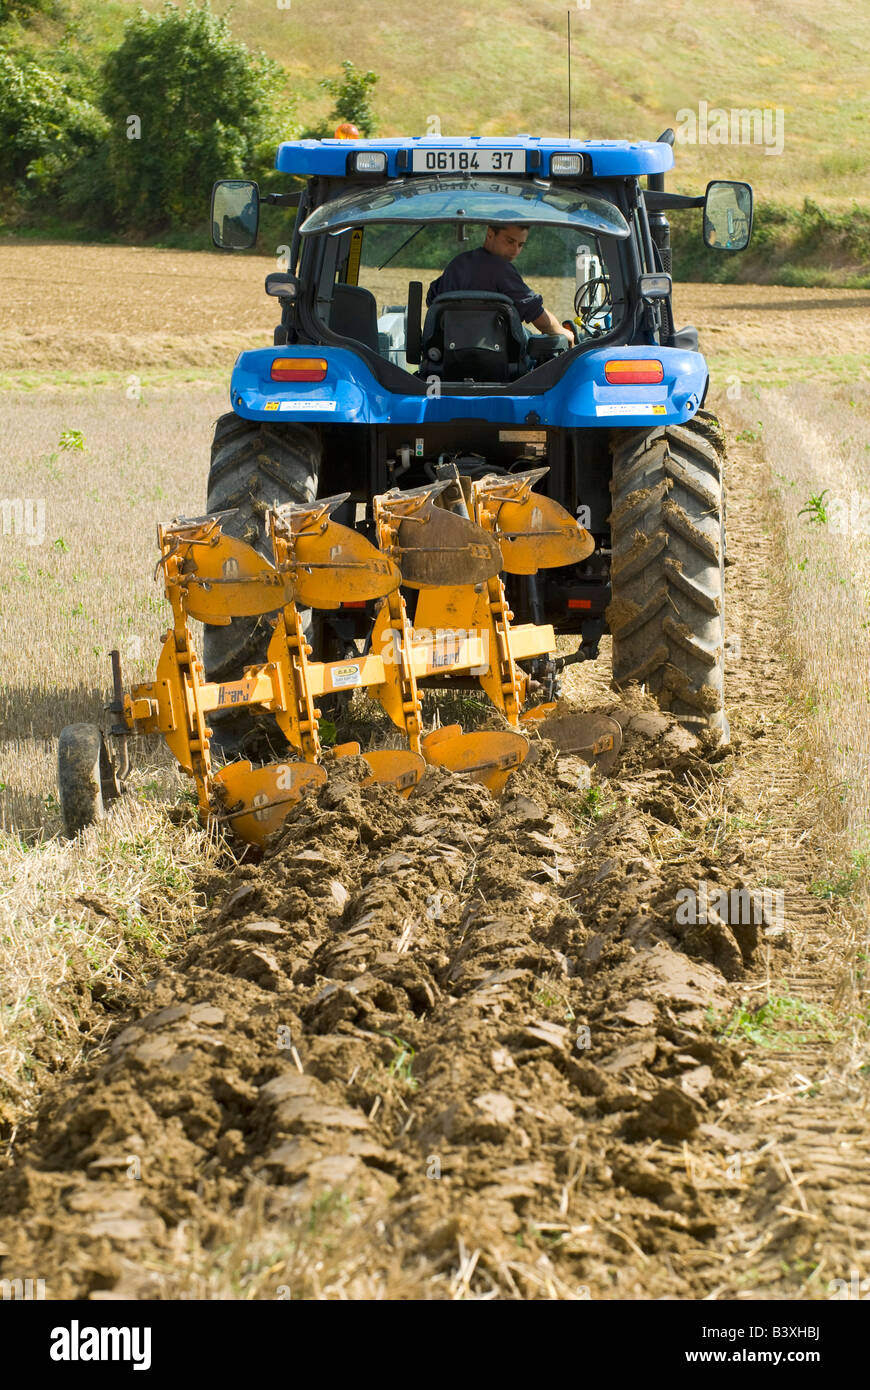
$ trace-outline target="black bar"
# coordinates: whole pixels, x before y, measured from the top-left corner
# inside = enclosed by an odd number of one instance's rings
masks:
[[[395,1335],[397,1323],[387,1300],[361,1305],[334,1300],[300,1307],[290,1287],[281,1284],[272,1299],[254,1302],[0,1301],[0,1325],[5,1349],[26,1349],[26,1365],[40,1384],[68,1384],[70,1377],[112,1385],[132,1377],[135,1384],[171,1373],[217,1387],[282,1375],[282,1383],[313,1358],[317,1338],[330,1384],[343,1369],[356,1376],[372,1335]],[[831,1384],[836,1373],[859,1370],[866,1352],[868,1280],[856,1269],[800,1301],[758,1300],[711,1302],[600,1300],[586,1297],[580,1282],[570,1308],[541,1308],[544,1298],[521,1314],[511,1299],[489,1304],[472,1316],[487,1336],[463,1343],[464,1379],[475,1361],[475,1348],[491,1384],[498,1361],[515,1380],[517,1318],[531,1330],[565,1335],[552,1349],[550,1372],[577,1365],[583,1347],[601,1368],[596,1380],[622,1386],[635,1374],[672,1385],[672,1371],[686,1368],[680,1383],[705,1383],[712,1368],[725,1368],[735,1384],[744,1367],[764,1366],[769,1383],[787,1385],[790,1370],[815,1371],[818,1383]],[[418,1316],[423,1330],[443,1341],[449,1316],[458,1316],[457,1332],[468,1334],[470,1309],[460,1310],[448,1300],[433,1298],[434,1310],[411,1298],[402,1304],[402,1345],[408,1347]],[[124,1359],[87,1359],[83,1353],[111,1351],[114,1340]],[[103,1328],[119,1328],[118,1339],[101,1339]],[[492,1319],[506,1318],[503,1328],[494,1329]]]

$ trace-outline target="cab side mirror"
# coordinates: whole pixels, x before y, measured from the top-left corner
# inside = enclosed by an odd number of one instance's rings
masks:
[[[703,224],[703,235],[705,244],[714,249],[735,252],[744,250],[748,244],[751,236],[753,213],[753,192],[749,183],[717,180],[709,183],[705,194]]]
[[[213,185],[211,201],[211,222],[212,240],[218,248],[232,250],[251,249],[256,244],[259,221],[259,190],[256,182],[241,180],[220,180]]]

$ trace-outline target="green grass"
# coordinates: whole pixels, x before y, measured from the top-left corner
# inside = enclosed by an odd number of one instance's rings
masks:
[[[533,997],[534,1003],[544,1010],[556,1009],[561,1017],[569,1021],[574,1021],[576,1015],[569,1001],[559,992],[545,986],[537,991]]]
[[[798,516],[806,516],[809,523],[823,525],[827,523],[827,516],[825,500],[829,490],[824,488],[819,494],[811,495],[807,500],[806,505],[799,510]]]
[[[31,846],[20,836],[0,831],[0,1089],[0,1123],[14,1113],[45,1072],[43,1039],[49,1040],[53,1054],[72,1057],[90,1038],[87,1028],[79,1028],[81,990],[105,993],[132,979],[144,977],[179,942],[195,932],[203,904],[202,880],[217,851],[190,816],[177,825],[165,812],[166,790],[160,806],[137,799],[133,791],[114,817],[74,844],[54,837]]]
[[[415,1091],[420,1083],[412,1074],[416,1051],[412,1045],[397,1035],[387,1033],[383,1035],[393,1042],[395,1049],[388,1068],[389,1075],[398,1079],[403,1082],[409,1090]]]
[[[321,743],[325,746],[334,746],[337,740],[337,727],[334,722],[325,718],[321,718],[318,723],[319,736]]]
[[[720,350],[711,338],[705,337],[700,346],[711,367],[711,381],[725,385],[731,377],[738,377],[742,387],[753,385],[764,387],[786,387],[799,382],[814,382],[828,386],[838,384],[847,385],[870,379],[870,360],[866,354],[845,352],[827,353],[789,353],[780,355],[773,352],[762,355],[748,350],[738,351]]]
[[[841,1034],[828,1011],[820,1006],[784,994],[769,997],[759,1006],[752,1008],[745,1004],[737,1005],[730,1017],[718,1016],[711,1009],[707,1017],[716,1030],[718,1042],[741,1040],[769,1050],[789,1050],[807,1043],[817,1041],[835,1042]]]
[[[602,818],[614,810],[618,804],[616,798],[605,796],[600,786],[594,785],[581,792],[566,792],[557,803],[564,812],[573,819],[576,830],[587,829],[589,824]]]
[[[782,156],[765,156],[760,147],[678,146],[679,183],[704,184],[709,176],[750,177],[767,197],[784,190],[791,201],[815,190],[849,199],[862,175],[866,122],[864,95],[870,13],[844,0],[829,0],[823,10],[804,9],[785,25],[777,13],[764,14],[746,0],[713,0],[688,14],[678,0],[666,0],[652,9],[632,2],[628,16],[630,42],[616,41],[613,6],[597,3],[573,12],[573,133],[595,137],[654,139],[686,107],[696,108],[699,100],[728,107],[778,106],[784,110],[785,142]],[[430,116],[438,116],[443,133],[567,132],[566,9],[538,0],[508,10],[494,0],[459,8],[451,16],[451,43],[443,43],[443,13],[400,0],[376,12],[361,4],[294,0],[290,11],[239,0],[232,15],[233,31],[250,43],[260,44],[289,68],[303,115],[311,104],[322,115],[328,102],[315,85],[320,76],[336,69],[345,55],[381,74],[374,96],[384,133],[425,132]]]
[[[754,443],[759,441],[762,435],[763,426],[761,421],[758,421],[758,431],[751,428],[747,428],[739,432],[735,436],[736,442],[745,442]]]
[[[351,1216],[351,1204],[348,1195],[340,1189],[328,1189],[312,1201],[307,1217],[307,1230],[309,1234],[322,1234],[325,1227],[330,1226],[337,1217],[343,1225],[347,1223]]]
[[[866,880],[870,859],[870,852],[857,852],[852,853],[852,861],[850,867],[831,877],[821,877],[812,883],[809,891],[817,897],[828,900],[835,898],[850,898]]]

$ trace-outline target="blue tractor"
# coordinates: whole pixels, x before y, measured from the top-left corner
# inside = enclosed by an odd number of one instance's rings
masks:
[[[729,738],[723,696],[725,559],[722,430],[704,406],[710,378],[695,328],[674,326],[668,210],[702,207],[704,242],[722,252],[744,250],[752,232],[752,191],[747,183],[714,180],[698,198],[666,193],[663,174],[673,166],[673,131],[652,142],[562,140],[529,136],[298,140],[281,144],[275,166],[294,183],[287,192],[262,195],[252,181],[222,180],[212,190],[212,240],[224,251],[251,249],[257,241],[260,201],[297,210],[285,268],[267,276],[266,291],[281,307],[273,346],[241,352],[231,376],[230,409],[216,424],[208,488],[208,514],[224,513],[224,530],[270,557],[269,509],[344,494],[335,518],[372,538],[374,500],[397,489],[410,492],[451,479],[482,479],[546,469],[536,488],[563,507],[595,539],[594,551],[578,562],[506,578],[508,601],[521,622],[544,623],[579,639],[575,649],[528,662],[529,687],[552,697],[562,666],[596,656],[602,633],[611,633],[614,684],[637,681],[691,730]],[[441,291],[440,275],[454,258],[507,228],[525,232],[520,271],[548,308],[536,320],[551,332],[531,333],[514,295],[471,283]],[[265,657],[273,622],[260,614],[205,628],[203,656],[208,681],[229,681]],[[306,609],[304,630],[318,661],[333,661],[367,650],[377,605],[357,600],[330,610]],[[217,711],[213,717],[215,742],[228,753],[252,745],[251,712]]]

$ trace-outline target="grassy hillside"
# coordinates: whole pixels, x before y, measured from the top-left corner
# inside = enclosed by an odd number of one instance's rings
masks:
[[[718,0],[689,9],[679,0],[645,6],[638,0],[589,0],[589,8],[573,8],[573,130],[591,137],[655,138],[686,107],[781,108],[784,142],[782,154],[766,154],[762,145],[681,145],[673,187],[690,189],[714,176],[749,177],[761,196],[799,206],[806,195],[838,208],[867,195],[869,117],[865,99],[870,10],[847,0],[820,0],[811,8],[786,0]],[[380,74],[374,97],[382,134],[423,133],[431,116],[439,117],[442,133],[567,132],[566,4],[535,0],[510,8],[494,0],[441,8],[404,0],[377,7],[351,0],[276,0],[235,0],[231,7],[217,0],[213,8],[228,11],[234,34],[277,58],[291,74],[301,113],[307,120],[327,113],[329,100],[316,84],[346,57]],[[115,39],[135,0],[68,0],[96,48]],[[42,21],[47,39],[53,26]]]

